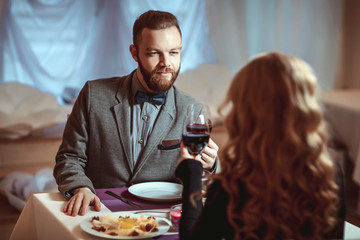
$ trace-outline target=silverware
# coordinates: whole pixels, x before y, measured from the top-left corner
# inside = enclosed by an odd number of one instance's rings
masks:
[[[137,204],[119,195],[118,195],[111,191],[105,191],[105,193],[118,199],[129,205],[133,206],[134,207],[139,207],[141,206]]]
[[[151,213],[169,213],[170,210],[163,210],[165,211],[159,210],[142,210],[134,212],[134,214],[140,213],[144,213],[148,212]]]
[[[164,217],[168,219],[170,219],[170,210],[163,210],[165,211],[157,210],[141,210],[139,211],[135,211],[134,214],[144,214],[159,215],[159,216]]]

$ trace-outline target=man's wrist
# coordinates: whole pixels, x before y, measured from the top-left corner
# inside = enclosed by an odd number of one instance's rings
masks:
[[[70,191],[65,192],[65,196],[68,200],[69,199],[73,196],[80,191],[80,189],[86,188],[90,191],[93,192],[89,187],[85,186],[79,186],[81,187],[76,187],[72,189],[68,190]]]
[[[74,195],[73,190],[75,189],[71,189],[71,190],[66,191],[64,194],[67,199],[69,199]]]
[[[73,189],[73,194],[77,194],[80,190],[84,189],[85,190],[89,190],[87,191],[93,192],[90,188],[86,186],[81,186],[83,187],[80,187]]]

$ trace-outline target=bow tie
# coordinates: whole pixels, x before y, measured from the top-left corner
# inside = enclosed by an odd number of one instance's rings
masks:
[[[135,95],[135,99],[136,103],[151,102],[155,104],[160,105],[164,104],[166,95],[167,94],[166,92],[155,94],[148,94],[141,91],[137,91]]]

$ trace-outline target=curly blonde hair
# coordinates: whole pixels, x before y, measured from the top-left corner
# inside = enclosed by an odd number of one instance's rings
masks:
[[[240,70],[233,80],[225,102],[220,109],[231,103],[232,107],[226,118],[225,122],[229,135],[229,140],[222,151],[221,162],[221,173],[214,177],[221,180],[222,185],[230,197],[227,213],[228,218],[235,232],[235,239],[320,239],[335,225],[338,200],[338,187],[335,182],[335,174],[334,165],[327,155],[327,132],[320,107],[315,96],[316,88],[316,79],[308,65],[299,59],[278,53],[269,53],[257,57]],[[240,192],[239,187],[240,183],[245,185],[246,192]],[[239,200],[246,198],[245,204],[239,208]]]

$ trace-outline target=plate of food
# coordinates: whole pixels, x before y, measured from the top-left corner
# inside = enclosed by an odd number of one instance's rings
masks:
[[[168,231],[171,225],[170,221],[164,218],[159,217],[155,217],[148,215],[131,214],[119,213],[109,213],[105,215],[96,215],[83,220],[80,224],[81,229],[87,233],[98,237],[112,239],[146,239],[151,238],[162,235]]]
[[[181,200],[183,187],[181,184],[169,182],[146,182],[144,183],[134,184],[128,188],[128,191],[132,194],[142,199],[150,201],[165,202],[176,201]]]

